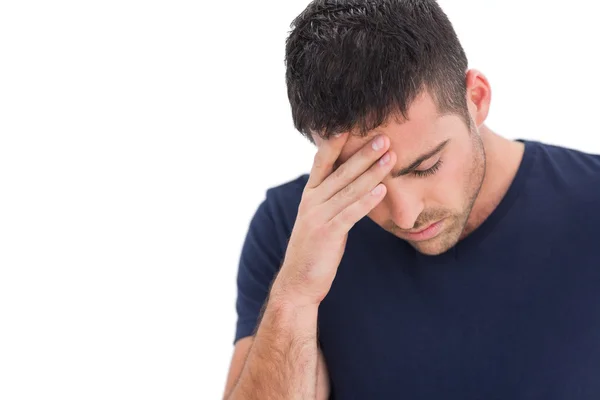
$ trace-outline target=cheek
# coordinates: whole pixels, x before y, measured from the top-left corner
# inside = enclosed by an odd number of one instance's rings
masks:
[[[469,171],[469,169],[465,160],[466,155],[459,157],[454,157],[450,160],[444,165],[443,178],[442,178],[445,183],[449,182],[452,186],[456,187],[460,187],[464,186],[463,182],[464,182]]]
[[[427,183],[428,191],[426,200],[429,207],[435,207],[435,204],[439,204],[446,208],[459,208],[462,203],[464,195],[464,188],[469,176],[465,174],[466,170],[465,165],[461,158],[454,158],[451,160],[445,160],[437,174],[432,177],[430,182]]]

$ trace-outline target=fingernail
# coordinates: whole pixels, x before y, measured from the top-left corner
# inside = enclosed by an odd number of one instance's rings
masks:
[[[381,165],[385,165],[390,159],[390,155],[388,151],[379,161],[380,166]]]
[[[380,136],[374,140],[372,144],[372,148],[376,151],[384,147],[384,138],[381,136]]]
[[[372,195],[374,195],[376,196],[382,193],[383,188],[381,184],[379,184],[371,191]]]

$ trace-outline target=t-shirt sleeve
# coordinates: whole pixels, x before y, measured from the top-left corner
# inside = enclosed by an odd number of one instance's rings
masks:
[[[257,327],[257,323],[263,306],[267,298],[271,284],[283,261],[287,239],[285,230],[282,226],[279,215],[274,214],[275,207],[269,190],[267,196],[258,207],[251,221],[243,244],[239,262],[237,278],[237,297],[236,301],[237,321],[234,343],[240,339],[254,334]]]

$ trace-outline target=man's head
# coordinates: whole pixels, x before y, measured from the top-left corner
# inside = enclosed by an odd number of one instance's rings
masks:
[[[368,215],[380,226],[412,244],[419,251],[426,254],[440,254],[454,245],[461,236],[485,175],[485,154],[478,128],[486,118],[490,99],[490,89],[485,77],[476,71],[467,71],[466,56],[446,15],[433,0],[315,0],[295,19],[286,46],[286,79],[294,124],[299,131],[313,142],[313,134],[325,140],[335,133],[349,131],[351,135],[344,147],[339,162],[344,162],[372,137],[382,133],[389,137],[397,161],[392,173],[382,181],[387,187],[386,198]],[[420,234],[415,233],[441,220],[440,224]]]
[[[408,111],[409,119],[403,122],[391,121],[373,130],[366,137],[354,136],[349,137],[336,164],[341,165],[376,135],[382,134],[390,138],[390,149],[396,156],[396,163],[391,172],[383,181],[387,188],[387,194],[380,204],[369,213],[369,217],[383,228],[408,242],[419,251],[425,254],[440,254],[454,246],[462,234],[482,184],[485,173],[485,155],[481,138],[476,128],[471,129],[456,115],[438,115],[435,104],[430,96],[425,92],[414,100]],[[422,232],[432,224],[440,221],[437,225]],[[473,120],[471,126],[477,125]]]

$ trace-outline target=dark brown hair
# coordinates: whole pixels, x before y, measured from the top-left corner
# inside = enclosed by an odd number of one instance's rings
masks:
[[[362,136],[381,125],[393,116],[399,121],[405,120],[410,103],[424,90],[431,94],[441,114],[458,114],[470,128],[470,121],[466,101],[466,74],[468,62],[464,51],[449,20],[435,0],[313,0],[291,24],[292,29],[286,41],[286,80],[294,127],[312,141],[310,134],[314,133],[326,138],[337,132],[349,131]]]

